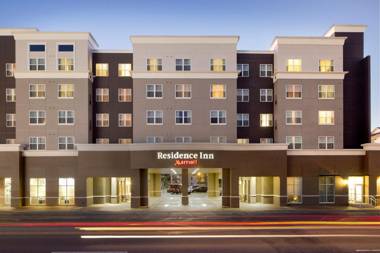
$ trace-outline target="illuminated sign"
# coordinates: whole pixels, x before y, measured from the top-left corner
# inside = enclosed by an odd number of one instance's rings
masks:
[[[213,160],[214,158],[214,154],[212,153],[208,153],[200,152],[196,153],[190,152],[180,152],[176,151],[178,152],[157,152],[157,156],[156,156],[158,160],[175,160],[174,165],[176,167],[194,167],[198,165],[198,160]]]

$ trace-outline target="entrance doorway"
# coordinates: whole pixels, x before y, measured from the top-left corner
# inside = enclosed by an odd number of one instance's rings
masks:
[[[279,177],[239,177],[239,195],[241,206],[244,207],[257,206],[265,204],[275,205],[279,205],[280,187],[280,182]]]
[[[353,177],[348,177],[348,183],[349,203],[352,204],[360,204],[364,203],[365,187],[364,181],[364,177],[362,176],[355,176]]]
[[[130,205],[131,197],[131,178],[127,177],[92,177],[87,179],[87,194],[90,204],[123,204]]]

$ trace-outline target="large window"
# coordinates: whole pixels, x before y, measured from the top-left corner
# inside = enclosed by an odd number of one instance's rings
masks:
[[[249,114],[239,114],[241,113],[237,114],[237,127],[249,127]]]
[[[146,87],[146,98],[151,98],[155,99],[159,98],[159,99],[163,97],[163,88],[162,84],[147,84]]]
[[[16,114],[12,113],[12,114],[7,113],[6,116],[6,127],[16,127]]]
[[[289,149],[302,149],[302,136],[286,136],[286,142],[288,146]]]
[[[302,85],[297,85],[291,84],[293,85],[286,85],[286,98],[289,99],[302,99]]]
[[[29,183],[30,181],[30,205],[45,205],[46,203],[46,178],[30,178]]]
[[[273,89],[260,89],[260,102],[273,102]]]
[[[321,149],[334,149],[334,136],[319,136],[318,139],[318,148]]]
[[[191,71],[191,59],[176,59],[176,71]]]
[[[260,114],[260,127],[272,127],[273,125],[273,114]]]
[[[321,99],[335,99],[335,85],[318,85],[318,98]]]
[[[16,100],[16,93],[14,88],[6,88],[6,102],[15,102]]]
[[[238,77],[249,77],[249,64],[237,64]]]
[[[159,143],[163,143],[164,140],[162,136],[147,136],[146,139],[146,143],[155,143],[153,144]]]
[[[226,125],[227,123],[227,114],[225,110],[211,110],[210,113],[210,124],[213,125]]]
[[[119,113],[118,116],[118,126],[121,127],[131,127],[132,125],[132,114],[130,113]]]
[[[61,125],[74,125],[75,120],[74,111],[70,110],[59,110],[58,113],[58,124]]]
[[[29,84],[29,98],[32,99],[44,99],[46,96],[46,85],[44,84]]]
[[[287,177],[287,189],[288,203],[295,204],[303,203],[302,202],[302,177]]]
[[[147,71],[152,72],[157,72],[162,71],[162,59],[158,58],[148,58],[147,61]]]
[[[286,116],[286,125],[302,125],[302,111],[290,110],[285,112]]]
[[[259,76],[262,77],[272,77],[273,73],[273,65],[271,64],[260,64],[260,71]]]
[[[96,91],[96,102],[109,102],[109,89],[107,88],[97,88]]]
[[[319,125],[333,125],[335,124],[335,120],[334,111],[319,111]]]
[[[210,98],[213,99],[225,99],[226,97],[226,85],[222,84],[212,84],[210,87]]]
[[[214,143],[216,144],[223,143],[227,143],[227,137],[225,136],[210,136],[210,143]]]
[[[130,77],[131,75],[132,69],[132,65],[129,63],[119,63],[118,66],[118,76],[121,77]]]
[[[249,89],[237,89],[237,102],[249,102]]]
[[[61,99],[70,99],[74,98],[74,85],[72,84],[58,84],[58,98]]]
[[[96,144],[109,144],[109,138],[97,138],[96,140]]]
[[[58,58],[58,70],[60,71],[64,71],[68,72],[70,71],[74,71],[74,59],[70,57],[62,57]]]
[[[323,59],[325,60],[320,60],[319,63],[319,71],[322,72],[333,72],[334,70],[334,65],[333,60],[329,60]]]
[[[192,88],[191,84],[176,84],[175,87],[175,95],[176,99],[190,99],[192,96]]]
[[[46,137],[44,136],[33,136],[29,137],[29,149],[32,150],[45,150],[46,146]]]
[[[14,76],[15,64],[13,63],[6,63],[5,68],[5,72],[6,70],[5,75],[7,77],[12,77]]]
[[[98,113],[100,114],[96,114],[96,127],[109,127],[109,114],[107,113]]]
[[[190,136],[176,136],[175,139],[175,143],[191,143],[192,141],[192,137]]]
[[[74,136],[59,136],[58,139],[58,149],[61,150],[73,150],[75,146]]]
[[[192,111],[190,110],[177,110],[176,112],[175,110],[176,124],[177,125],[190,125],[192,122]]]
[[[213,58],[215,59],[210,59],[210,70],[214,72],[222,72],[226,71],[226,67],[225,63],[226,63],[225,59],[219,58]]]
[[[75,179],[73,178],[59,178],[59,205],[74,205],[75,201]]]
[[[99,77],[108,77],[109,73],[109,67],[108,63],[96,63],[95,68],[96,66],[96,76]]]
[[[118,102],[132,102],[132,89],[128,88],[119,88],[118,91]]]
[[[45,71],[45,58],[30,58],[29,61],[29,70],[32,71]]]
[[[32,125],[44,125],[46,122],[46,111],[38,110],[31,110],[33,111],[29,111],[29,124]]]
[[[163,123],[163,111],[159,110],[148,110],[146,113],[146,121],[147,125],[162,125]]]
[[[287,71],[290,72],[301,72],[302,70],[302,60],[300,59],[288,59],[287,62]]]
[[[335,176],[320,176],[319,179],[319,203],[334,203],[335,201]]]

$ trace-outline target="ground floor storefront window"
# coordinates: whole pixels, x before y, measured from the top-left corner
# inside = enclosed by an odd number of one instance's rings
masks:
[[[46,203],[46,179],[44,178],[30,178],[30,205],[45,205]]]
[[[323,204],[324,203],[334,203],[335,201],[335,176],[320,176],[319,179],[319,203]]]
[[[302,203],[302,177],[287,177],[287,199],[288,203],[293,204],[298,204]]]
[[[59,178],[59,205],[74,205],[75,201],[75,182],[74,178]]]
[[[0,206],[10,206],[11,204],[11,178],[5,177],[7,178],[0,178]]]

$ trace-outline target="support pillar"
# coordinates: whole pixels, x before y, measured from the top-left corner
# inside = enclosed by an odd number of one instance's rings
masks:
[[[188,169],[186,168],[184,169],[182,169],[182,187],[181,191],[182,195],[182,205],[187,205],[189,204],[188,191]]]
[[[0,206],[4,206],[5,202],[5,178],[1,177],[3,178],[0,178]]]
[[[134,174],[131,178],[131,208],[148,207],[148,169],[135,169]]]
[[[228,168],[223,168],[222,171],[222,206],[223,208],[227,208],[231,207],[231,197],[230,199],[231,194],[230,169]]]
[[[377,177],[372,175],[368,176],[368,192],[369,198],[373,198],[377,200],[376,203],[377,201],[376,205],[377,203],[378,205],[377,195]],[[369,204],[370,204],[374,204],[373,202],[371,203],[371,200],[369,199]]]
[[[286,206],[287,204],[287,179],[286,175],[282,175],[281,177],[280,175],[280,206]]]
[[[234,208],[238,208],[240,207],[240,203],[239,186],[239,177],[232,172],[231,173],[231,206],[229,207]]]
[[[148,207],[148,169],[140,169],[140,207]]]

